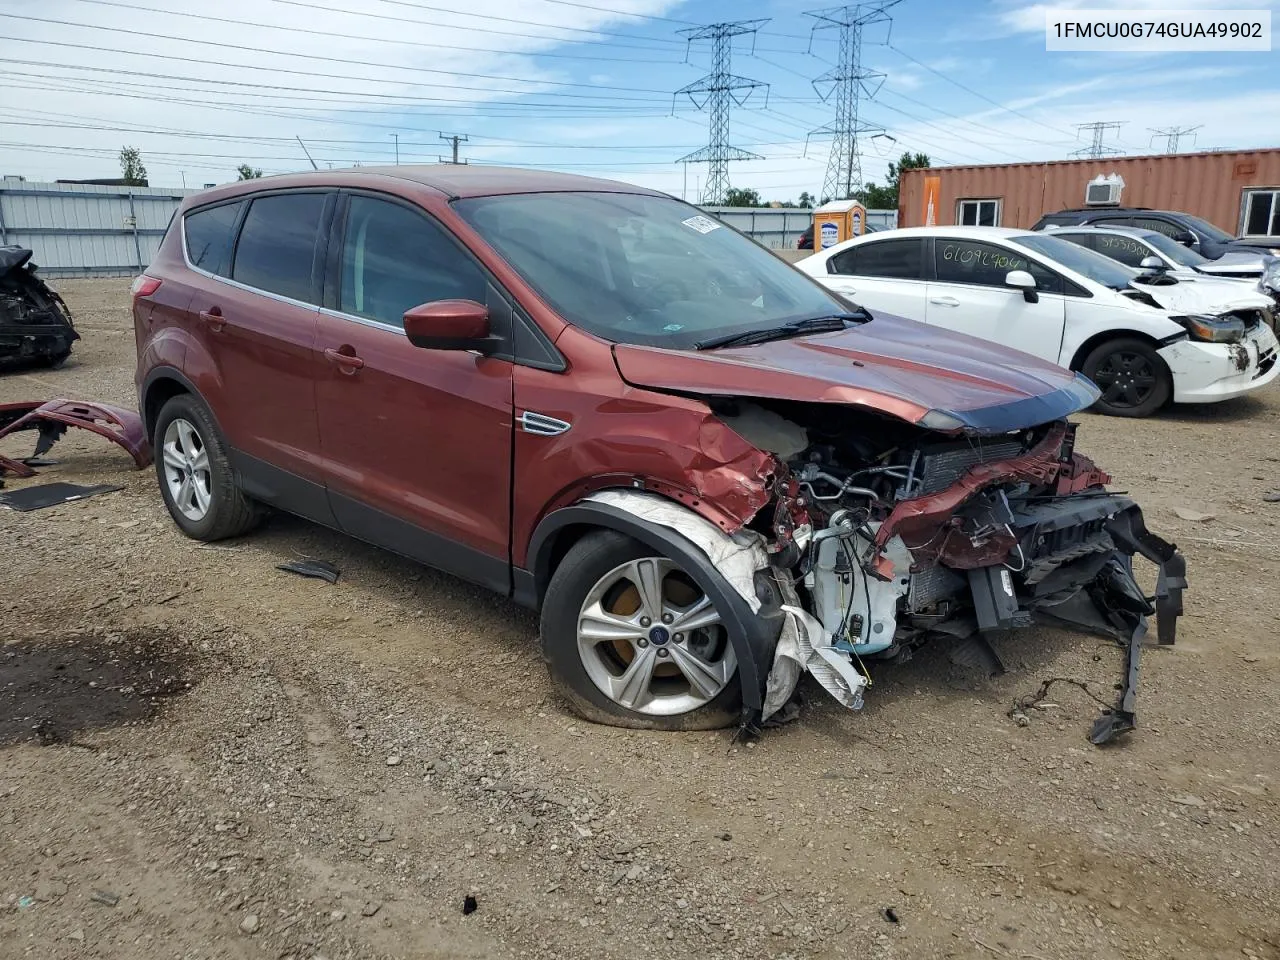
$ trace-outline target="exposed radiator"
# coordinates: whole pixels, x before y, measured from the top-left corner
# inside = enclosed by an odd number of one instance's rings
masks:
[[[916,493],[932,493],[952,485],[972,466],[988,461],[1014,458],[1024,452],[1024,447],[1018,440],[1008,439],[985,441],[977,439],[970,442],[924,449],[919,469],[922,486]]]

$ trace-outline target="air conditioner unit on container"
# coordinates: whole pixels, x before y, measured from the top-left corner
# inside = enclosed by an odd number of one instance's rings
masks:
[[[1092,206],[1119,205],[1124,184],[1123,178],[1117,174],[1106,176],[1100,175],[1086,184],[1085,199],[1085,205]]]

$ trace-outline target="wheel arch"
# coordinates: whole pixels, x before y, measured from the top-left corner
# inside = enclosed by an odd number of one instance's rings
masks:
[[[1130,329],[1119,329],[1113,328],[1094,334],[1084,341],[1076,350],[1068,366],[1072,371],[1081,372],[1084,361],[1095,348],[1108,341],[1122,339],[1136,339],[1147,343],[1155,350],[1168,344],[1146,333]]]
[[[612,530],[627,535],[676,562],[712,600],[725,622],[738,659],[745,709],[758,712],[763,705],[764,690],[776,643],[784,621],[781,595],[770,577],[757,575],[754,586],[761,607],[755,612],[734,586],[728,582],[700,547],[676,530],[645,519],[612,504],[583,500],[549,513],[535,529],[528,551],[528,567],[525,577],[516,579],[516,599],[530,606],[539,607],[558,562],[584,536],[596,530]]]
[[[213,420],[216,427],[221,431],[221,426],[213,409],[192,381],[176,368],[167,366],[160,366],[151,370],[144,379],[140,395],[140,410],[149,439],[153,436],[156,422],[161,410],[170,399],[181,394],[190,394],[200,402]]]

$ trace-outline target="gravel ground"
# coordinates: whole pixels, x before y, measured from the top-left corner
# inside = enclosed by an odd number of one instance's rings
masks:
[[[1084,740],[1097,706],[1080,689],[1058,685],[1022,727],[1007,715],[1013,701],[1056,675],[1082,680],[1107,700],[1121,661],[1114,645],[1065,632],[1029,631],[999,642],[1011,671],[991,681],[959,670],[937,649],[897,667],[876,666],[864,711],[850,715],[815,690],[799,721],[745,745],[726,732],[664,735],[604,729],[575,719],[555,695],[536,650],[534,616],[479,590],[309,524],[280,516],[248,539],[206,547],[182,538],[166,515],[150,471],[136,472],[123,452],[82,432],[62,440],[41,480],[122,484],[122,491],[50,510],[0,514],[6,561],[0,569],[0,957],[365,958],[1063,958],[1280,957],[1280,830],[1276,610],[1280,506],[1261,499],[1280,484],[1280,393],[1133,422],[1083,415],[1079,444],[1145,505],[1150,526],[1180,542],[1192,581],[1178,646],[1145,653],[1137,733],[1105,751]],[[62,281],[84,338],[63,370],[0,376],[0,401],[70,396],[133,404],[133,341],[126,281]],[[304,556],[328,559],[344,571],[335,586],[278,572],[275,564]],[[28,454],[31,435],[2,442],[8,455]],[[1179,518],[1177,507],[1214,515],[1201,523]]]

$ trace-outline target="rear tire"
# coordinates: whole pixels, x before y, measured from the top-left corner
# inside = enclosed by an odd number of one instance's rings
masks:
[[[1122,337],[1104,342],[1089,353],[1081,367],[1082,372],[1097,385],[1103,394],[1095,404],[1095,410],[1106,415],[1136,418],[1151,416],[1168,402],[1173,392],[1172,375],[1164,361],[1149,342],[1134,337]]]
[[[176,524],[187,536],[200,541],[213,541],[245,534],[261,520],[261,509],[241,492],[227,456],[227,448],[204,403],[190,394],[179,394],[166,401],[158,415],[152,439],[156,472],[164,502]]]
[[[719,729],[734,724],[741,716],[740,674],[728,629],[709,600],[681,569],[652,549],[618,532],[602,530],[586,535],[570,549],[555,571],[542,604],[541,645],[552,676],[577,713],[589,721],[621,727],[670,731]],[[656,601],[647,605],[636,580],[651,577]]]

